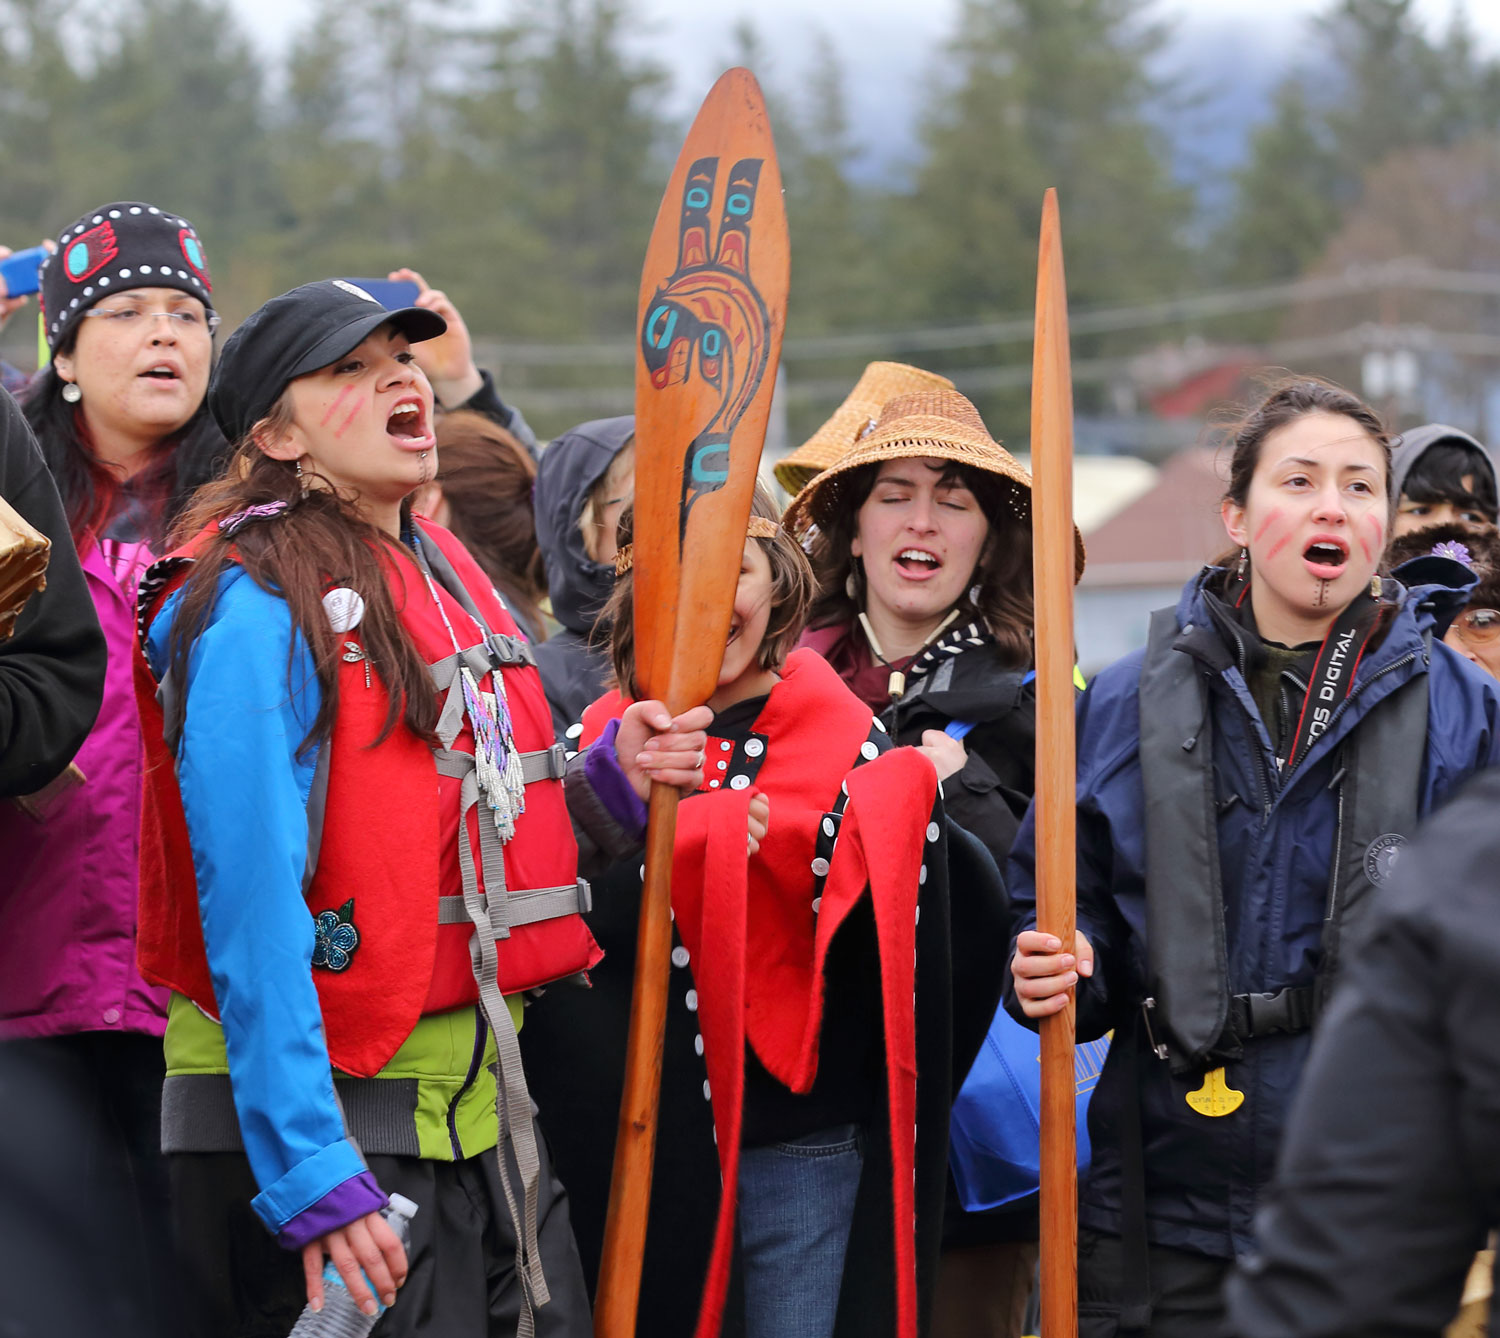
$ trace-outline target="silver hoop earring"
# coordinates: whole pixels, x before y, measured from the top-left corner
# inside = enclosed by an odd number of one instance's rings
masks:
[[[982,585],[976,581],[969,589],[967,593],[969,602],[977,608],[979,603],[982,592]]]
[[[82,392],[79,386],[74,382],[69,381],[64,383],[60,393],[63,400],[70,404],[78,404],[82,398]]]

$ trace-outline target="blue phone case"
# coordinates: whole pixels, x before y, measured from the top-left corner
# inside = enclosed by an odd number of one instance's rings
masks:
[[[344,281],[361,288],[388,310],[399,310],[413,306],[420,292],[419,286],[413,281],[396,281],[373,278],[349,278]]]
[[[13,298],[38,292],[40,266],[49,253],[44,246],[37,246],[13,254],[0,260],[0,278],[4,284],[5,295]]]

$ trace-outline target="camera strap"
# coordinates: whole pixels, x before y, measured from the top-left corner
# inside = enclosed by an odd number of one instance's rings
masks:
[[[1327,730],[1338,707],[1347,697],[1352,687],[1357,667],[1384,614],[1384,607],[1366,591],[1361,593],[1335,620],[1318,652],[1298,722],[1287,743],[1289,750],[1284,767],[1288,773],[1297,766],[1320,736]]]

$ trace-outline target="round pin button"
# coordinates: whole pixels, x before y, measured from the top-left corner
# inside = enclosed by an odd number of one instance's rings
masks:
[[[811,871],[818,877],[825,877],[829,870],[829,862],[821,857],[817,857],[811,863]]]
[[[836,832],[836,827],[832,818],[825,816],[822,821],[821,827],[824,834],[829,837],[833,837]]]
[[[671,957],[674,966],[681,967],[685,967],[689,964],[690,958],[689,952],[684,946],[678,945],[672,950]]]
[[[926,838],[928,842],[935,842],[939,835],[939,829],[936,822],[930,822],[926,830]]]
[[[698,1008],[698,996],[695,989],[691,989],[686,992],[685,999],[685,1005],[690,1012],[696,1012]]]
[[[738,791],[749,787],[750,783],[749,777],[744,775],[737,775],[730,779],[730,788]]]
[[[745,744],[744,749],[747,756],[752,757],[758,757],[764,752],[765,748],[764,742],[757,738],[751,737]]]
[[[867,760],[872,760],[878,756],[879,750],[876,744],[872,741],[867,740],[860,748],[861,755]]]
[[[102,1016],[104,1023],[112,1025],[119,1022],[121,1015],[118,1009],[111,1007],[103,1012]]]

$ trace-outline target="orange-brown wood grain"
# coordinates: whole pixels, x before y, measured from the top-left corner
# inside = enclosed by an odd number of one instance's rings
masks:
[[[636,447],[633,562],[637,677],[642,696],[663,700],[674,715],[706,701],[716,685],[723,657],[784,325],[789,276],[789,251],[781,182],[763,96],[749,71],[732,68],[717,81],[698,113],[670,178],[648,247],[640,291],[636,389]],[[678,795],[657,784],[651,794],[636,968],[623,1097],[595,1312],[596,1338],[634,1338],[653,1169],[671,942],[670,883]]]
[[[1073,416],[1066,297],[1059,214],[1055,189],[1044,198],[1038,264],[1031,423],[1036,665],[1037,680],[1036,839],[1037,926],[1073,950],[1076,902],[1074,675],[1073,600],[1075,580],[1075,546],[1072,513]],[[1071,991],[1067,1007],[1041,1023],[1042,1099],[1040,1177],[1041,1302],[1042,1338],[1077,1338],[1077,1213],[1074,1039],[1075,1010]]]

